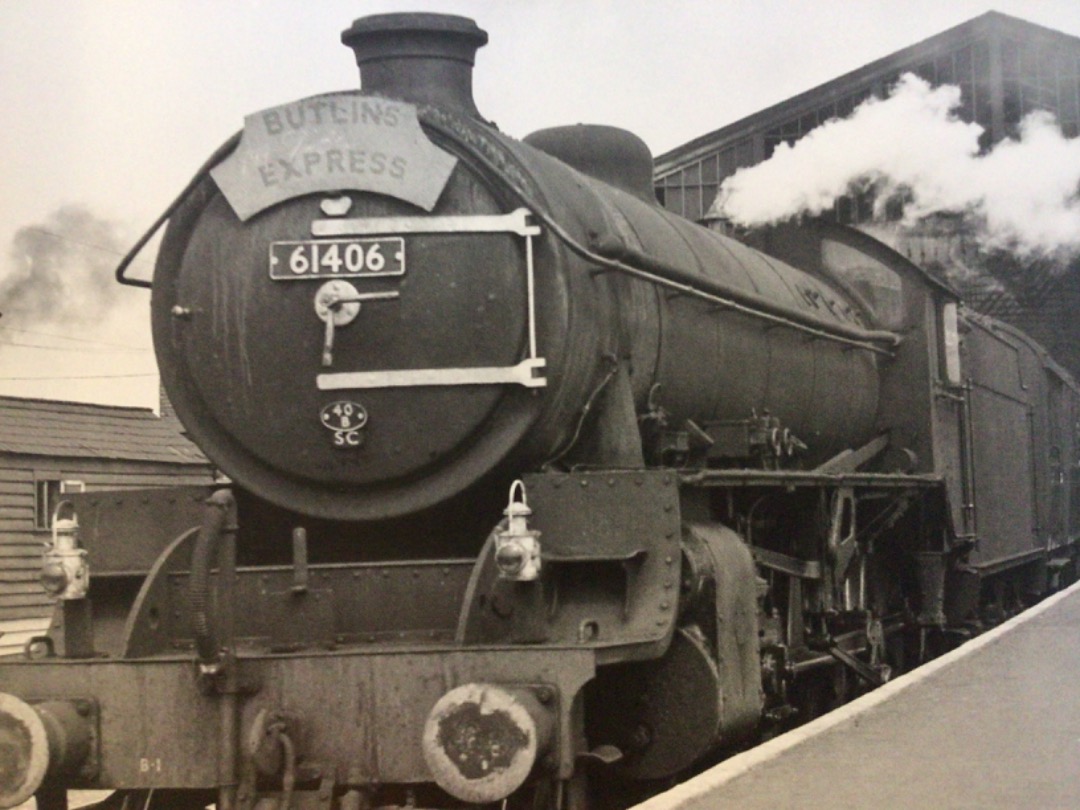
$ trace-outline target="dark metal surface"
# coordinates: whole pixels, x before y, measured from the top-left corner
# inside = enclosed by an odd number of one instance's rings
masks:
[[[260,711],[285,706],[301,719],[305,732],[299,758],[324,775],[347,774],[357,784],[388,782],[426,782],[431,778],[418,745],[424,723],[436,700],[454,686],[475,681],[509,684],[548,684],[560,696],[556,772],[566,779],[573,769],[574,725],[570,715],[574,697],[594,672],[589,650],[497,648],[474,650],[434,646],[371,650],[361,654],[325,653],[320,655],[240,658],[241,679],[262,688],[242,700],[240,730],[248,730]],[[0,678],[6,691],[22,695],[77,696],[92,694],[100,702],[101,746],[100,773],[85,787],[204,787],[218,784],[218,702],[195,691],[191,663],[186,657],[168,660],[65,662],[42,668],[28,662],[0,663]]]
[[[688,767],[714,745],[722,722],[724,698],[716,662],[699,634],[680,629],[663,659],[604,674],[597,685],[608,694],[603,698],[605,707],[589,730],[596,739],[614,743],[628,755],[616,766],[621,772],[635,779],[653,779],[671,776]]]
[[[416,563],[313,565],[309,567],[310,588],[300,595],[293,590],[293,569],[283,566],[238,569],[237,575],[237,635],[250,647],[293,649],[323,648],[359,642],[444,639],[452,636],[474,561],[448,560]],[[176,545],[147,583],[129,619],[126,656],[136,657],[188,648],[192,639],[190,607],[187,600],[187,561],[194,538],[189,534]]]
[[[590,692],[593,702],[587,725],[593,743],[612,744],[627,754],[615,770],[636,779],[668,778],[686,769],[720,744],[733,745],[748,738],[757,726],[763,709],[758,644],[756,575],[749,549],[733,531],[691,523],[686,527],[685,552],[692,563],[684,577],[681,625],[666,654],[659,660],[602,669]]]
[[[688,471],[680,474],[680,479],[684,484],[711,487],[743,486],[747,487],[762,486],[803,487],[818,488],[822,486],[862,486],[878,488],[908,488],[917,489],[940,488],[943,482],[939,476],[933,474],[900,476],[890,474],[857,472],[853,473],[838,473],[807,471],[776,471],[725,469],[718,470]]]
[[[342,42],[354,51],[361,74],[362,87],[365,92],[420,104],[435,104],[475,118],[480,116],[473,101],[471,73],[477,49],[488,43],[488,35],[469,18],[443,14],[410,13],[373,15],[357,19],[341,36]]]
[[[717,665],[721,702],[720,722],[717,728],[718,739],[727,744],[746,738],[757,725],[763,707],[759,656],[758,591],[756,571],[750,549],[740,536],[728,528],[712,524],[690,523],[687,527],[687,544],[698,544],[708,561],[701,572],[707,581],[702,591],[708,596],[691,616],[697,619]]]
[[[73,503],[80,525],[80,540],[92,559],[92,576],[147,574],[159,556],[178,536],[201,522],[204,501],[210,490],[205,487],[175,488],[106,492],[78,493],[64,496]]]
[[[965,340],[965,372],[971,384],[965,394],[970,400],[971,429],[976,437],[972,453],[975,515],[978,537],[970,562],[981,565],[1039,546],[1038,527],[1037,474],[1049,461],[1047,447],[1036,447],[1035,407],[1045,401],[1046,374],[1038,357],[1027,343],[985,321],[973,319]]]
[[[612,471],[600,473],[538,474],[524,478],[532,515],[530,525],[539,529],[543,565],[540,579],[526,584],[499,579],[491,542],[485,547],[466,592],[457,637],[463,643],[527,643],[576,644],[596,650],[598,664],[658,656],[674,633],[681,569],[679,496],[675,475],[667,471]]]

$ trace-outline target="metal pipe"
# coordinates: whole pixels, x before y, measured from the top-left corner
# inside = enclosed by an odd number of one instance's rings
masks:
[[[891,356],[902,340],[900,336],[889,331],[869,330],[820,320],[808,314],[755,295],[693,275],[660,259],[632,249],[622,244],[600,245],[592,249],[581,244],[489,157],[446,125],[428,109],[422,108],[418,111],[423,124],[436,130],[466,152],[502,181],[506,188],[572,252],[603,269],[619,272],[695,298],[716,304],[722,309],[729,309],[822,339],[887,356]]]
[[[192,619],[192,626],[196,647],[201,663],[205,665],[216,665],[220,660],[220,649],[217,634],[211,621],[209,608],[210,576],[212,564],[219,555],[224,540],[230,539],[234,542],[237,528],[235,499],[230,489],[217,490],[207,499],[203,522],[192,555],[189,595]]]
[[[961,405],[961,437],[961,455],[963,468],[962,487],[964,502],[962,508],[965,534],[970,535],[977,543],[978,535],[977,506],[976,500],[975,477],[974,429],[971,398],[974,389],[970,377],[965,383],[963,389],[963,401]]]
[[[235,502],[231,490],[221,490],[226,495],[221,499],[225,521],[220,542],[220,562],[218,592],[218,642],[222,651],[219,716],[220,720],[219,785],[217,810],[233,810],[236,806],[236,800],[239,783],[239,683],[235,644],[237,570],[236,565],[236,515]]]
[[[867,344],[882,344],[894,349],[902,339],[892,331],[872,330],[826,321],[758,295],[718,283],[612,240],[609,244],[597,245],[595,251],[598,256],[615,262],[621,266],[612,268],[625,272],[632,271],[634,275],[743,313],[812,334],[823,339],[837,340],[865,348]]]

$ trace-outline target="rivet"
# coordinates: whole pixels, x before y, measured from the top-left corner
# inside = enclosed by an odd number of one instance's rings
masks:
[[[660,603],[660,609],[663,610],[667,610],[671,607],[668,601],[664,601]]]
[[[589,484],[588,480],[586,479],[582,479],[580,483],[581,487],[583,488],[587,488]]]
[[[616,482],[614,478],[609,478],[608,477],[607,482],[609,486],[615,486]]]
[[[665,563],[666,565],[670,565],[673,563],[673,559],[670,555],[665,558]]]
[[[664,505],[664,510],[667,514],[668,513],[672,512],[674,507],[673,504],[669,503]]]

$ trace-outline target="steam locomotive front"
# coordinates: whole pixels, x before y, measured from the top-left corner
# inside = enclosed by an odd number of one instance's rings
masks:
[[[410,13],[362,18],[343,34],[361,69],[362,91],[317,96],[250,115],[235,149],[203,176],[172,215],[153,283],[153,328],[162,376],[177,413],[205,453],[238,483],[270,502],[302,514],[330,519],[372,521],[417,514],[485,481],[508,481],[593,440],[587,418],[609,396],[606,435],[630,449],[584,459],[589,466],[642,466],[638,426],[661,412],[692,433],[759,418],[808,445],[811,463],[868,440],[877,403],[876,341],[895,337],[872,332],[874,316],[847,292],[667,212],[654,203],[649,151],[636,137],[611,128],[584,127],[538,133],[521,144],[481,119],[471,96],[474,51],[488,38],[470,19]]]
[[[250,115],[237,148],[205,177],[171,220],[156,269],[152,305],[155,341],[164,382],[178,414],[198,444],[229,475],[269,501],[302,513],[336,519],[381,519],[423,510],[483,477],[517,446],[540,412],[535,391],[550,384],[550,359],[576,354],[566,343],[571,293],[564,275],[551,271],[551,257],[536,258],[538,229],[527,214],[476,167],[454,140],[479,136],[470,83],[473,54],[488,38],[470,19],[432,15],[386,15],[361,19],[342,36],[358,55],[364,90],[310,98]],[[577,327],[575,337],[591,344],[597,337]]]
[[[221,807],[280,786],[284,807],[293,788],[351,807],[378,795],[390,806],[414,806],[418,789],[436,806],[496,802],[518,792],[535,806],[556,806],[585,788],[583,760],[613,765],[629,780],[670,779],[715,750],[752,737],[764,711],[758,620],[761,580],[747,542],[711,517],[709,493],[691,486],[726,467],[788,465],[801,446],[809,467],[871,439],[878,404],[880,359],[896,342],[853,288],[812,275],[689,222],[655,205],[649,149],[633,135],[608,128],[571,126],[512,141],[479,116],[471,95],[472,59],[487,37],[470,19],[408,13],[361,18],[343,36],[361,67],[362,90],[316,96],[254,113],[171,207],[152,287],[153,332],[163,383],[191,438],[240,488],[285,510],[292,541],[291,566],[272,547],[277,509],[251,509],[223,490],[208,500],[201,527],[162,544],[136,599],[116,588],[109,632],[94,633],[87,602],[62,604],[65,664],[3,665],[10,701],[0,694],[0,760],[26,762],[0,778],[0,806],[16,806],[42,785],[184,790],[192,808],[218,788]],[[450,522],[431,509],[454,498],[480,528],[463,558],[451,555]],[[308,561],[308,528],[348,547]],[[812,562],[773,550],[781,571],[810,571]],[[391,545],[353,554],[356,538],[386,534]],[[152,705],[171,708],[161,725],[131,721]],[[49,735],[43,712],[58,717],[70,752]],[[471,494],[505,489],[510,484],[507,508]],[[111,513],[124,528],[131,522],[119,500]],[[217,732],[211,745],[177,745],[206,735]]]

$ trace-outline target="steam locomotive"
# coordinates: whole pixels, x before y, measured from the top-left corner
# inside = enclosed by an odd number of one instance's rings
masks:
[[[488,36],[465,17],[397,13],[358,19],[341,37],[355,51],[363,90],[312,97],[250,115],[171,206],[150,293],[154,340],[165,388],[188,433],[230,481],[213,491],[78,496],[46,553],[42,580],[58,598],[52,630],[20,660],[0,662],[0,808],[35,797],[43,810],[65,807],[68,788],[116,788],[105,807],[456,807],[470,804],[582,809],[632,800],[885,681],[1075,577],[1079,395],[1072,378],[1021,332],[963,309],[950,287],[866,234],[821,222],[782,226],[734,239],[676,217],[655,203],[650,152],[633,134],[607,127],[573,125],[513,140],[481,117],[470,93],[474,54]]]

